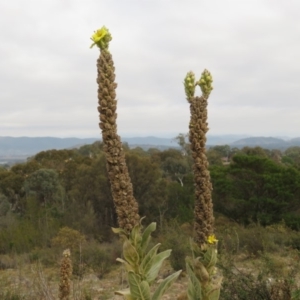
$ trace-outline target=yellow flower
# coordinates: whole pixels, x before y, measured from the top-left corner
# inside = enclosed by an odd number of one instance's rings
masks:
[[[98,42],[108,33],[106,28],[105,27],[101,27],[103,28],[99,29],[93,34],[91,39],[96,43]]]
[[[91,48],[95,45],[96,45],[101,48],[103,48],[103,47],[111,38],[109,32],[107,28],[103,26],[100,30],[99,28],[92,36],[91,39],[94,43],[89,47]],[[104,38],[109,35],[108,41],[107,40]]]
[[[216,235],[211,235],[207,238],[207,242],[210,244],[215,244],[217,241],[218,243],[218,241],[215,236]]]

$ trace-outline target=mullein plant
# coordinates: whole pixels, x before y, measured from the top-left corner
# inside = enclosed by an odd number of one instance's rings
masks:
[[[113,228],[114,232],[120,235],[123,240],[123,259],[116,259],[123,264],[128,273],[129,288],[115,293],[124,296],[124,299],[131,300],[159,300],[165,292],[179,276],[181,271],[176,272],[165,279],[160,283],[155,291],[151,295],[150,287],[155,281],[164,260],[170,256],[172,250],[166,250],[157,254],[160,243],[148,250],[148,247],[152,232],[156,229],[156,223],[151,223],[144,231],[141,224],[141,219],[138,212],[138,204],[133,195],[133,189],[126,163],[125,156],[120,138],[117,133],[117,126],[116,121],[117,117],[116,108],[117,108],[115,74],[115,70],[112,56],[109,50],[109,42],[113,39],[107,27],[103,27],[95,32],[90,39],[94,42],[90,47],[97,46],[100,50],[100,55],[97,61],[97,65],[98,75],[97,79],[98,87],[98,110],[100,114],[100,127],[103,139],[107,170],[111,186],[112,195],[115,206],[118,219],[119,228]]]
[[[138,204],[133,195],[133,189],[125,159],[125,154],[122,148],[121,140],[117,133],[117,123],[116,125],[117,115],[116,110],[117,108],[115,74],[115,69],[113,59],[109,49],[109,43],[112,38],[107,28],[103,27],[93,34],[92,39],[94,43],[90,47],[98,46],[100,50],[100,55],[97,61],[97,67],[98,75],[97,79],[98,87],[98,110],[100,114],[100,121],[99,125],[102,132],[102,136],[104,145],[104,150],[106,157],[106,165],[111,187],[112,194],[117,213],[119,226],[128,233],[139,223],[140,217],[138,213]]]
[[[186,257],[186,267],[189,278],[189,281],[187,293],[183,298],[190,300],[215,300],[219,299],[222,278],[216,275],[217,251],[217,240],[214,234],[214,226],[213,207],[211,195],[212,190],[212,186],[208,169],[208,162],[205,149],[206,141],[206,134],[208,130],[207,115],[207,109],[208,99],[212,89],[212,77],[209,71],[205,70],[197,82],[193,72],[187,73],[184,82],[185,91],[187,99],[190,105],[190,112],[191,116],[189,126],[189,138],[193,160],[193,168],[195,188],[194,223],[194,238],[191,242],[192,257]],[[198,85],[203,93],[200,97],[195,96],[195,90]]]
[[[70,251],[71,250],[67,249],[63,251],[63,256],[60,267],[60,276],[59,295],[59,299],[62,300],[69,300],[71,288],[71,283],[72,267],[72,263],[70,257]]]

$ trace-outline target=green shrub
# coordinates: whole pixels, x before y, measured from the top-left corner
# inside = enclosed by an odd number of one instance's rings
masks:
[[[0,292],[0,299],[3,300],[24,300],[22,299],[26,300],[24,299],[26,298],[18,293],[12,292],[8,291],[10,292]]]
[[[17,264],[15,259],[12,256],[8,255],[0,255],[0,269],[4,270],[7,269],[11,269],[15,268]]]
[[[224,251],[219,260],[218,266],[221,271],[223,276],[223,280],[220,300],[230,300],[234,299],[241,300],[246,300],[250,299],[257,300],[286,300],[297,299],[298,287],[296,278],[299,270],[299,262],[295,259],[292,260],[293,264],[287,263],[286,257],[278,256],[278,253],[275,255],[266,251],[260,254],[260,259],[251,260],[251,262],[255,262],[255,265],[243,264],[243,267],[236,267],[237,256]],[[250,229],[250,233],[253,234],[252,229]]]
[[[172,249],[172,251],[169,260],[172,267],[175,271],[180,270],[185,270],[186,266],[185,260],[186,256],[191,254],[189,239],[189,235],[185,234],[185,229],[181,227],[175,222],[173,222],[164,229],[159,239],[162,243],[161,247],[161,251],[168,249]]]
[[[69,248],[72,251],[79,248],[85,241],[85,236],[83,235],[78,231],[68,227],[64,227],[59,230],[59,231],[57,235],[52,239],[52,245],[55,247],[60,247],[61,249],[65,249]]]
[[[94,241],[90,241],[89,243],[84,244],[81,250],[75,252],[71,255],[73,263],[73,274],[82,277],[87,270],[93,270],[99,279],[103,277],[107,273],[116,265],[116,258],[121,256],[121,243],[118,241],[114,241],[111,243],[104,243],[100,244]]]
[[[220,252],[224,251],[227,253],[236,254],[240,252],[246,252],[249,256],[253,256],[257,257],[267,251],[274,252],[272,251],[278,250],[278,245],[275,244],[275,240],[274,236],[276,236],[278,232],[270,232],[265,228],[256,224],[252,224],[246,227],[236,225],[234,228],[230,228],[223,230],[223,232],[218,235],[220,242],[219,249],[220,247]]]
[[[47,267],[56,266],[60,258],[60,253],[57,249],[53,248],[36,248],[30,252],[28,256],[30,262],[38,262]]]
[[[222,231],[218,230],[216,233],[219,241],[218,244],[218,250],[219,254],[228,253],[233,254],[237,254],[239,251],[239,246],[240,248],[239,241],[239,237],[237,231],[234,227],[230,228],[226,228]]]
[[[296,234],[295,234],[291,237],[290,242],[290,246],[294,249],[300,250],[300,233]]]
[[[220,300],[230,300],[234,299],[241,300],[272,300],[268,286],[266,279],[262,273],[260,273],[257,275],[252,274],[252,270],[247,271],[236,268],[233,261],[233,257],[230,255],[223,255],[220,260],[218,264],[219,269],[223,272],[223,279],[221,291],[221,296]]]

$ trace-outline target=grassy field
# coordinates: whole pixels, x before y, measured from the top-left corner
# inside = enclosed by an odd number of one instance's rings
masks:
[[[299,271],[300,261],[300,233],[287,228],[284,224],[280,224],[265,228],[255,224],[244,227],[229,221],[229,220],[219,216],[216,223],[219,242],[219,259],[218,270],[223,276],[223,284],[220,299],[250,299],[273,300],[300,299],[299,295],[300,277]],[[58,295],[60,260],[60,252],[52,248],[46,251],[38,250],[34,253],[19,255],[0,255],[0,299],[7,300],[25,300],[34,299],[47,300],[58,299]],[[71,288],[71,299],[77,300],[122,299],[122,297],[114,295],[114,291],[127,287],[126,274],[121,265],[115,262],[115,258],[120,255],[121,244],[117,240],[110,245],[92,244],[87,247],[90,264],[85,257],[84,248],[81,259],[81,264],[78,264],[78,255],[73,254],[73,272]],[[157,283],[177,269],[184,267],[184,259],[188,252],[188,235],[192,230],[189,224],[180,225],[173,224],[167,227],[155,238],[155,242],[162,242],[162,249],[172,248],[173,252],[170,258],[163,267]],[[175,299],[186,290],[188,279],[184,273],[162,299]],[[97,248],[105,252],[90,250]]]

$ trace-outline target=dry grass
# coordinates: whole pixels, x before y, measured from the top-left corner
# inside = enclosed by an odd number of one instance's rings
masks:
[[[267,280],[272,283],[277,282],[282,283],[281,279],[288,279],[288,283],[293,291],[297,290],[300,285],[300,275],[298,271],[300,266],[300,252],[297,247],[300,234],[289,230],[284,227],[263,228],[259,226],[253,226],[248,229],[221,219],[222,224],[218,224],[219,229],[217,233],[220,240],[220,261],[219,266],[221,270],[229,270],[231,275],[226,278],[227,286],[240,284],[242,278],[248,289],[256,287],[257,277],[263,284]],[[47,264],[42,266],[40,262],[31,263],[27,256],[18,256],[0,255],[0,300],[51,300],[58,299],[59,283],[59,264],[52,263],[51,267]],[[92,271],[91,266],[85,267],[82,277],[73,275],[71,289],[71,300],[121,300],[122,297],[114,295],[114,291],[122,289],[127,287],[126,274],[121,265],[113,264],[108,273],[103,273],[103,277],[99,276],[99,270]],[[166,300],[176,299],[180,294],[186,290],[188,278],[182,276],[162,298]],[[173,272],[170,262],[166,262],[158,278],[158,282]],[[228,296],[221,292],[221,299],[248,299],[246,298],[235,298]],[[108,248],[100,248],[107,253],[111,253],[116,244]],[[167,242],[166,237],[173,233],[168,231],[163,237],[162,243]],[[99,256],[102,260],[102,254],[98,251]],[[93,253],[87,252],[91,258]],[[178,230],[175,236],[179,236]],[[173,248],[178,246],[172,244]],[[119,256],[119,253],[112,256]]]
[[[26,264],[13,269],[0,270],[0,293],[1,299],[9,300],[14,299],[30,300],[34,299],[45,300],[51,300],[58,299],[59,283],[59,268],[42,268],[40,264]],[[113,300],[122,299],[122,297],[114,295],[114,292],[127,287],[126,274],[120,265],[100,279],[98,278],[96,274],[91,271],[86,274],[80,279],[73,277],[72,283],[71,300]],[[169,293],[163,297],[164,300],[171,299],[175,299],[180,293],[186,289],[187,283],[187,278],[180,278],[173,286]],[[170,274],[170,266],[167,264],[163,269],[158,282]]]
[[[51,300],[58,299],[59,275],[59,268],[42,268],[40,264],[20,264],[17,268],[12,269],[0,270],[0,289],[3,295],[14,295],[14,299],[12,296],[2,297],[5,300],[30,300],[34,299],[45,300]],[[118,266],[110,272],[100,279],[92,271],[88,272],[80,279],[73,277],[72,283],[71,300],[121,300],[122,297],[114,295],[114,291],[122,289],[127,287],[126,275],[122,267]],[[280,255],[272,254],[265,255],[259,258],[241,254],[234,256],[235,271],[237,275],[246,274],[258,275],[259,270],[264,269],[265,274],[275,274],[278,278],[275,277],[271,279],[276,281],[279,277],[286,278],[292,275],[291,271],[300,255],[294,251],[290,251]],[[183,276],[171,288],[162,299],[165,300],[177,299],[178,295],[185,291],[187,287],[187,278]],[[158,283],[172,272],[170,265],[166,262],[158,279]],[[294,280],[300,281],[298,271]]]

